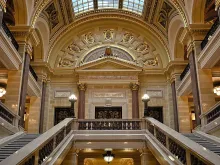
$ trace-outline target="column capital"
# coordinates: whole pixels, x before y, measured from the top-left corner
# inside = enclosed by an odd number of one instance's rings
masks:
[[[130,88],[132,91],[136,91],[139,90],[139,84],[137,83],[130,83]]]
[[[86,91],[87,86],[86,83],[79,83],[77,84],[78,86],[78,90],[81,91]]]
[[[220,6],[220,0],[215,0],[215,7],[216,5],[215,10],[217,11]]]
[[[0,0],[0,11],[2,8],[5,13],[6,11],[6,4],[7,0]]]

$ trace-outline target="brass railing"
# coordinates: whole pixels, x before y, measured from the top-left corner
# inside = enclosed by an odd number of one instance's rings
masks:
[[[48,159],[50,157],[54,150],[56,150],[61,147],[61,143],[63,142],[63,143],[68,139],[71,134],[71,128],[73,123],[73,119],[69,118],[67,118],[61,122],[43,134],[38,137],[21,149],[20,148],[19,152],[13,154],[7,158],[3,160],[0,164],[6,164],[29,165],[44,164]]]
[[[146,122],[147,129],[152,138],[153,138],[161,144],[162,144],[171,155],[173,155],[173,159],[176,159],[183,164],[190,165],[197,165],[218,164],[219,158],[219,156],[215,154],[196,143],[192,141],[186,137],[172,129],[152,118],[148,118],[147,117]]]
[[[19,116],[14,113],[8,108],[0,101],[0,117],[2,118],[12,125],[17,127],[18,126]]]
[[[11,42],[17,51],[19,48],[19,46],[13,35],[9,29],[4,21],[2,21],[2,28],[8,37]]]
[[[141,128],[141,120],[137,119],[138,120],[132,119],[133,120],[125,119],[96,119],[92,120],[86,119],[82,119],[84,120],[78,120],[78,129],[81,130],[140,130]]]
[[[220,24],[220,22],[218,18],[217,18],[215,22],[212,26],[210,30],[208,32],[206,36],[202,42],[201,45],[201,49],[204,49],[207,44],[214,34],[218,28]]]
[[[183,71],[180,76],[180,80],[184,80],[183,79],[189,71],[190,69],[190,64],[188,63]]]

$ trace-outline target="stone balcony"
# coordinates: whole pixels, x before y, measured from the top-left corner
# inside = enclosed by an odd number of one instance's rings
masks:
[[[22,62],[22,58],[18,52],[18,47],[19,47],[17,43],[12,34],[5,23],[3,21],[1,26],[1,23],[0,26],[0,51],[1,57],[0,59],[3,64],[7,69],[14,70],[18,70]]]

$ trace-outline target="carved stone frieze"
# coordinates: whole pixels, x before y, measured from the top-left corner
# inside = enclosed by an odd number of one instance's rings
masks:
[[[91,32],[88,33],[83,35],[84,39],[84,41],[88,44],[93,44],[95,41],[94,34]]]
[[[54,96],[56,98],[68,98],[71,94],[71,92],[69,91],[55,91]]]
[[[162,98],[163,96],[163,91],[161,90],[146,90],[146,93],[152,98]]]
[[[80,53],[81,52],[81,48],[75,43],[70,44],[67,48],[67,50],[71,52]]]
[[[124,98],[125,96],[125,92],[93,92],[93,98]]]
[[[108,80],[106,81],[113,80],[138,80],[138,76],[86,76],[80,75],[79,78],[81,80]]]
[[[122,38],[122,41],[120,42],[125,43],[129,43],[134,39],[134,35],[131,33],[128,32],[124,33],[124,34]]]

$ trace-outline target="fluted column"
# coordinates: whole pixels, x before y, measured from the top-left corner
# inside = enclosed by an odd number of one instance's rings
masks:
[[[139,102],[138,95],[139,85],[136,83],[130,83],[130,87],[132,92],[132,118],[135,119],[139,118]]]
[[[85,98],[86,84],[84,83],[79,83],[78,86],[79,93],[78,108],[78,119],[84,119],[85,117]]]

